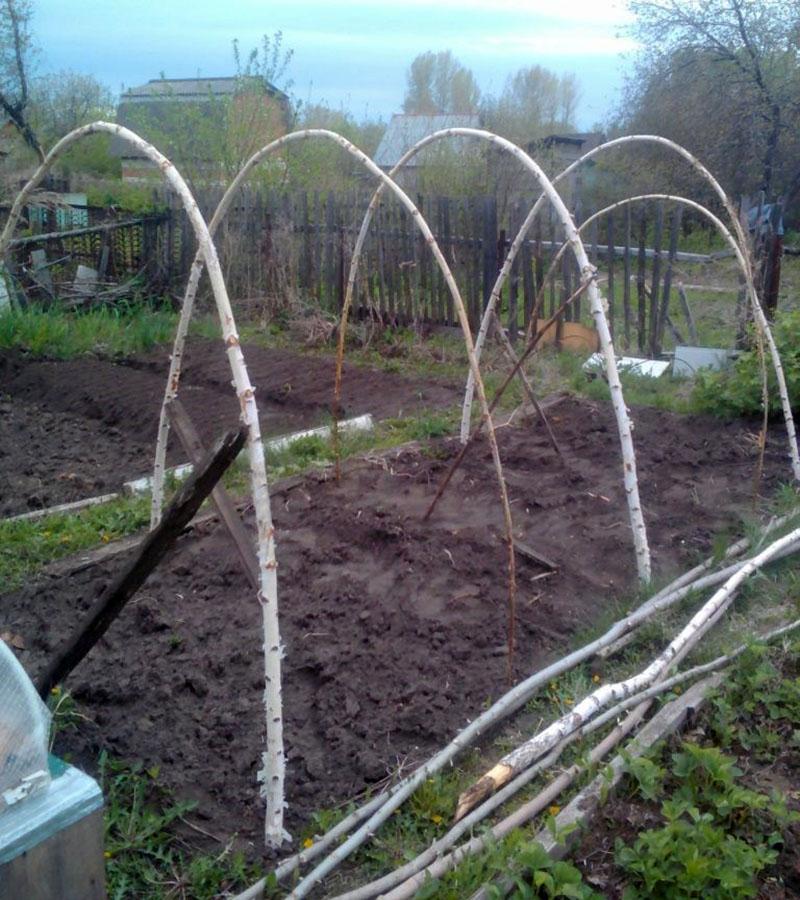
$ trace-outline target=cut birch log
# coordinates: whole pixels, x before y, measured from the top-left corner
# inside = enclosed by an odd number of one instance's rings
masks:
[[[540,687],[594,656],[598,651],[661,611],[678,602],[672,587],[685,584],[687,577],[691,577],[711,564],[711,560],[707,560],[662,590],[641,607],[613,625],[600,637],[533,674],[510,690],[460,732],[455,739],[416,770],[386,792],[381,803],[373,810],[361,817],[362,810],[356,810],[352,815],[352,822],[359,825],[356,831],[319,863],[304,880],[309,888],[321,880],[377,831],[381,824],[429,777],[439,771],[489,729],[517,710],[535,694]],[[786,523],[791,516],[772,522],[767,526],[770,530]],[[317,857],[315,844],[307,852],[305,862]],[[318,844],[326,849],[333,841],[326,835]],[[731,552],[740,550],[746,538],[732,545]]]
[[[461,837],[487,818],[489,814],[518,792],[543,770],[551,768],[569,744],[602,728],[632,707],[636,707],[690,680],[696,679],[729,665],[752,645],[739,646],[731,653],[662,681],[651,688],[624,701],[575,732],[544,758],[525,771],[454,826],[450,831],[413,860],[377,880],[337,896],[332,900],[368,900],[384,893],[419,872],[456,844]],[[689,707],[694,710],[698,708],[693,702],[695,688],[691,688],[680,700],[667,706],[647,723],[632,742],[631,749],[635,746],[649,746],[670,730],[681,727],[680,717],[686,713]],[[756,638],[757,643],[767,643],[800,628],[800,619]],[[673,723],[664,732],[661,728],[661,722]],[[679,710],[679,718],[675,718],[669,710]],[[559,826],[567,823],[557,820]],[[474,897],[483,896],[480,891]],[[560,826],[556,832],[564,831]]]
[[[583,772],[583,766],[576,764],[567,769],[545,789],[483,834],[473,838],[450,853],[440,858],[426,869],[383,896],[384,900],[410,900],[424,883],[430,879],[440,877],[469,855],[474,855],[528,822],[555,801],[559,796]],[[597,763],[637,726],[647,711],[648,704],[642,704],[608,735],[588,754],[589,765]]]
[[[106,632],[127,603],[166,554],[244,445],[247,437],[246,429],[242,427],[236,431],[227,433],[216,442],[212,450],[207,454],[198,470],[173,499],[159,525],[138,547],[132,558],[107,588],[45,670],[37,682],[37,689],[43,698],[75,668]]]
[[[570,713],[552,724],[506,756],[459,797],[455,816],[456,822],[488,796],[574,731],[586,723],[611,701],[619,701],[646,688],[666,671],[678,654],[685,654],[705,632],[705,626],[723,614],[732,601],[736,590],[743,581],[786,547],[800,539],[800,529],[796,529],[775,542],[744,565],[726,581],[700,609],[660,655],[641,672],[621,682],[602,686],[578,703]]]
[[[721,676],[713,676],[693,686],[681,697],[669,702],[651,718],[625,748],[625,753],[616,756],[602,774],[595,777],[592,782],[570,801],[554,818],[552,826],[540,829],[533,839],[554,859],[563,859],[574,845],[583,832],[570,826],[578,826],[584,830],[602,804],[600,800],[617,787],[625,771],[629,760],[643,755],[659,741],[682,729],[689,715],[696,714],[703,706],[709,693],[721,682]],[[471,896],[470,900],[489,900],[493,898],[508,896],[514,888],[514,883],[509,879],[504,879],[499,883],[481,888]],[[566,839],[555,840],[553,834],[566,835]]]

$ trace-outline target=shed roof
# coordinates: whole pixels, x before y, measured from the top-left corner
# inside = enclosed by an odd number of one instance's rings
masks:
[[[387,169],[393,167],[404,153],[420,140],[431,133],[444,129],[461,127],[480,128],[480,116],[469,114],[433,115],[415,115],[395,114],[392,118],[375,153],[374,160],[377,165]],[[466,146],[471,143],[468,138],[455,138],[448,142],[448,146],[460,152]],[[419,155],[407,163],[410,166],[419,165],[422,160]]]
[[[151,79],[145,84],[130,88],[121,95],[120,102],[157,102],[161,101],[176,102],[199,102],[210,97],[230,96],[241,90],[243,85],[252,90],[262,89],[270,95],[283,98],[285,94],[270,83],[256,77],[242,78],[229,76],[220,77],[177,79]]]

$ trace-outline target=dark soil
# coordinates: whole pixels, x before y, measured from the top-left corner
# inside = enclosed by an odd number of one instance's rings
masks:
[[[169,361],[166,350],[143,357],[119,361],[85,358],[68,361],[32,359],[18,353],[0,353],[0,516],[51,506],[118,489],[124,481],[151,471],[159,413]],[[332,359],[246,345],[244,349],[252,383],[256,384],[263,433],[272,436],[318,425],[329,419],[333,386]],[[231,386],[230,368],[221,342],[193,342],[186,357],[180,396],[203,439],[208,443],[237,421],[239,407]],[[371,413],[381,419],[454,402],[456,389],[433,381],[407,378],[377,370],[347,365],[343,381],[343,416]],[[172,451],[171,463],[184,461],[178,449]]]
[[[502,522],[487,444],[475,447],[428,524],[420,519],[456,448],[452,441],[439,441],[423,452],[406,451],[352,462],[339,483],[316,476],[275,496],[282,634],[286,645],[284,676],[290,829],[296,830],[315,809],[344,800],[439,747],[505,689],[507,600]],[[235,832],[258,846],[262,812],[255,785],[264,728],[260,612],[224,532],[210,525],[205,532],[183,539],[68,682],[89,721],[60,737],[56,748],[92,771],[99,750],[161,767],[161,778],[183,798],[195,799],[206,829],[221,836]],[[608,407],[570,399],[552,411],[551,420],[566,455],[562,465],[536,425],[498,431],[518,537],[558,563],[556,574],[518,557],[517,675],[527,674],[563,650],[572,633],[600,617],[611,601],[634,587],[635,573],[613,417]],[[644,507],[658,573],[671,573],[694,562],[721,529],[734,526],[751,497],[757,427],[640,409],[634,411]],[[1,598],[0,626],[24,637],[23,663],[34,676],[119,566],[119,562],[28,587]],[[778,435],[769,444],[763,488],[769,490],[790,475]]]

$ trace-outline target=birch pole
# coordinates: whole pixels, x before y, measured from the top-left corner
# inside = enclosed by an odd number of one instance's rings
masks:
[[[0,256],[4,255],[25,202],[61,153],[77,140],[94,133],[106,133],[118,136],[136,148],[155,164],[180,198],[191,223],[208,270],[236,392],[240,403],[242,421],[248,430],[248,452],[258,537],[257,544],[260,575],[260,590],[258,596],[262,611],[264,647],[265,689],[264,700],[267,723],[266,744],[261,772],[262,794],[266,801],[265,842],[269,847],[278,847],[289,837],[283,827],[284,799],[284,762],[281,681],[281,645],[278,620],[275,545],[265,462],[254,388],[250,382],[217,253],[205,221],[188,186],[174,165],[152,145],[133,132],[120,125],[99,121],[74,130],[56,143],[28,182],[18,194],[0,238]]]
[[[387,183],[382,181],[375,190],[366,211],[353,249],[341,315],[337,345],[335,384],[334,393],[334,429],[337,421],[341,394],[341,384],[346,334],[357,275],[364,247],[374,213],[377,208]],[[459,136],[461,130],[454,128],[438,130],[426,136],[406,151],[388,173],[389,177],[393,179],[405,166],[409,161],[428,145],[443,139]],[[540,408],[524,371],[520,370],[523,388],[546,427],[550,439],[557,453],[561,452],[544,415]],[[514,349],[503,333],[501,340],[503,348],[512,364],[516,363]],[[471,136],[486,140],[491,133],[470,129]],[[480,358],[480,348],[485,338],[485,331],[484,337],[480,338],[480,345],[476,344],[476,355]],[[473,380],[471,368],[468,375],[471,385]],[[337,453],[336,463],[338,476],[339,459]],[[467,438],[462,435],[462,443]]]
[[[291,134],[268,144],[252,155],[228,187],[212,219],[211,232],[215,231],[226,212],[236,191],[256,165],[274,151],[293,141],[319,137],[335,142],[356,159],[399,199],[417,224],[433,254],[453,299],[463,334],[472,373],[477,385],[483,420],[488,432],[493,462],[497,478],[506,535],[508,562],[509,646],[509,676],[513,663],[516,592],[515,559],[513,541],[513,521],[492,418],[474,350],[467,314],[457,284],[436,240],[423,216],[405,192],[368,157],[343,136],[325,129],[309,129]],[[167,403],[177,395],[182,355],[203,263],[202,255],[198,252],[192,267],[179,322],[161,414],[154,469],[153,502],[151,509],[151,525],[160,513],[169,423],[166,413]],[[336,436],[341,379],[341,369],[337,367],[334,408],[334,440]]]
[[[728,196],[711,172],[692,154],[678,143],[656,135],[631,135],[608,141],[589,151],[567,167],[552,180],[554,186],[586,162],[610,149],[630,144],[654,143],[670,150],[683,157],[710,186],[721,201],[732,224],[745,261],[746,279],[750,304],[759,329],[763,333],[767,343],[776,377],[787,433],[792,470],[795,480],[800,480],[800,455],[798,448],[795,425],[781,360],[770,327],[757,296],[750,258],[746,252],[748,243],[742,224]],[[496,303],[516,257],[525,241],[534,221],[547,197],[542,193],[529,212],[511,246],[502,267],[483,317],[476,341],[476,353],[480,356],[491,319],[491,311]],[[468,380],[462,413],[462,442],[469,433],[469,424],[474,388]]]
[[[695,614],[681,631],[652,663],[639,673],[623,681],[602,686],[578,703],[573,710],[508,754],[459,797],[455,818],[457,822],[476,805],[579,728],[583,726],[612,701],[619,703],[627,698],[648,688],[671,666],[678,655],[685,655],[707,631],[708,626],[722,616],[731,603],[739,585],[771,559],[800,538],[800,528],[796,528],[751,559],[729,578]]]

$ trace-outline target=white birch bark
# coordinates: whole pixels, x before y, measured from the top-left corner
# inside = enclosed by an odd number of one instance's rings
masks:
[[[579,665],[656,615],[678,602],[685,594],[677,591],[714,566],[711,558],[673,581],[633,612],[610,627],[605,634],[532,675],[514,687],[468,725],[446,746],[411,774],[357,810],[308,849],[286,860],[274,873],[281,880],[300,866],[310,862],[358,823],[365,823],[316,867],[308,877],[313,879],[309,890],[373,835],[384,821],[429,777],[448,765],[455,757],[498,723],[518,710],[545,684]],[[761,540],[772,530],[787,523],[793,516],[771,520],[762,533]],[[731,546],[724,558],[729,558],[749,546],[749,539],[742,539]]]
[[[248,429],[248,450],[253,498],[258,532],[257,544],[261,587],[258,598],[262,608],[263,620],[265,680],[266,685],[264,698],[267,721],[267,736],[261,776],[263,783],[262,793],[266,800],[265,842],[270,846],[280,846],[288,836],[283,827],[284,799],[284,759],[282,725],[281,664],[282,650],[278,623],[275,545],[264,456],[254,389],[250,382],[243,356],[227,291],[216,251],[204,219],[191,192],[175,166],[153,146],[136,134],[120,125],[99,121],[72,131],[55,145],[16,199],[0,239],[0,257],[4,253],[26,199],[39,183],[57,157],[74,142],[88,135],[101,132],[118,136],[142,152],[155,164],[180,198],[190,220],[209,274],[243,421]]]
[[[649,547],[639,496],[632,428],[624,401],[604,305],[597,286],[593,280],[587,292],[600,341],[618,429],[623,459],[623,477],[633,537],[638,576],[642,582],[649,582],[651,573]],[[538,164],[515,144],[491,132],[469,128],[450,128],[433,134],[420,141],[403,156],[393,171],[397,171],[409,159],[427,144],[444,137],[471,137],[483,140],[514,156],[536,179],[555,209],[564,227],[569,245],[575,254],[583,281],[594,272],[573,221],[560,196]],[[340,323],[335,394],[335,408],[338,404],[346,324],[351,302],[356,270],[373,212],[380,198],[377,190],[371,200],[360,230],[351,264],[344,306]],[[482,344],[485,337],[484,323],[488,327],[496,298],[503,286],[498,276],[499,288],[496,284],[482,323],[483,338],[477,337]],[[465,399],[464,413],[462,417],[462,443],[466,442],[470,421]],[[467,392],[471,402],[475,376],[479,370],[470,363]]]
[[[800,455],[798,448],[795,425],[781,360],[769,325],[755,291],[751,260],[747,254],[748,240],[731,201],[719,183],[705,166],[692,154],[682,146],[668,139],[654,135],[632,135],[611,140],[602,144],[588,152],[572,163],[553,179],[554,186],[586,162],[610,149],[631,144],[655,143],[668,149],[683,157],[712,188],[721,201],[732,224],[745,261],[748,296],[759,330],[766,339],[776,377],[788,439],[793,476],[800,481]],[[495,284],[476,339],[476,353],[480,356],[491,319],[490,314],[496,303],[516,257],[546,198],[544,192],[530,210],[510,248]],[[462,442],[466,440],[474,390],[468,379],[462,415]]]
[[[461,818],[478,802],[501,786],[573,732],[587,723],[602,709],[611,702],[620,702],[632,695],[646,689],[670,667],[678,654],[686,654],[707,630],[707,625],[722,616],[732,601],[736,590],[742,582],[776,555],[800,538],[800,527],[774,542],[750,560],[728,579],[696,613],[681,631],[652,663],[639,673],[623,681],[602,686],[579,702],[572,711],[505,756],[486,774],[460,797],[456,817]]]

